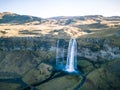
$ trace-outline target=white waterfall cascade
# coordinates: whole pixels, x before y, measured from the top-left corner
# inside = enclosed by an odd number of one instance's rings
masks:
[[[77,69],[77,43],[75,38],[74,38],[70,40],[68,50],[67,61],[65,71],[70,72],[75,72]]]

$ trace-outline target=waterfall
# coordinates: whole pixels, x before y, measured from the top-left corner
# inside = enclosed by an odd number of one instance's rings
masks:
[[[56,54],[56,67],[58,65],[59,61],[59,38],[57,41]]]
[[[68,72],[72,72],[75,73],[73,72],[77,73],[78,72],[77,67],[77,43],[75,38],[71,38],[73,39],[70,39],[68,49],[67,59],[66,64],[65,66],[64,61],[64,51],[65,53],[64,48],[65,44],[64,46],[65,43],[63,43],[63,40],[57,40],[56,53],[56,70],[60,70]]]
[[[64,55],[65,53],[64,49],[64,45],[62,51],[61,55],[63,64],[64,64]]]
[[[64,64],[64,45],[62,44],[64,44],[63,40],[58,39],[57,41],[56,52],[56,69],[59,70],[63,70],[65,65]],[[61,45],[60,46],[60,44],[61,44]]]
[[[75,72],[77,68],[77,45],[76,38],[75,40],[74,38],[70,40],[68,50],[67,61],[65,71],[71,72]]]

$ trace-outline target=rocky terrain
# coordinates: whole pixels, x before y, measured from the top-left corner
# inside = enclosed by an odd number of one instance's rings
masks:
[[[106,17],[99,15],[78,16],[68,17],[63,16],[57,17],[47,18],[45,19],[37,17],[25,15],[20,15],[13,13],[7,12],[3,12],[5,13],[0,13],[0,90],[119,90],[120,88],[120,66],[119,68],[120,62],[120,17],[118,16]],[[60,42],[60,49],[63,48],[65,53],[64,57],[61,56],[60,59],[64,58],[66,61],[68,45],[70,38],[76,38],[78,47],[77,62],[78,69],[82,73],[78,75],[69,75],[63,72],[59,71],[55,71],[56,49],[56,43],[59,38]]]

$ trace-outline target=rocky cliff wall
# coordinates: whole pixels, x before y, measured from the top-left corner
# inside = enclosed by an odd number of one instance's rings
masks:
[[[81,39],[77,39],[78,47],[78,57],[82,57],[93,61],[102,60],[111,60],[115,59],[120,58],[120,47],[119,45],[115,45],[113,40],[109,39],[103,39],[93,38],[95,39],[91,38],[83,38]],[[35,51],[41,51],[39,50],[47,51],[51,51],[55,52],[56,50],[56,43],[57,39],[46,39],[39,37],[12,37],[10,38],[0,38],[0,50],[3,51],[14,51],[18,50],[18,51],[22,50]],[[65,54],[67,54],[67,51],[69,40],[67,40],[61,39],[60,42],[60,48],[63,48],[63,46],[65,50]]]

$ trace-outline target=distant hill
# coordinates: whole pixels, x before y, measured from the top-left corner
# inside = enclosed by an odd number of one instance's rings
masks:
[[[73,19],[73,18],[81,20],[89,19],[102,18],[104,17],[101,15],[87,15],[85,16],[63,16],[51,17],[53,19]]]
[[[102,21],[103,20],[112,21],[116,20],[114,21],[118,21],[120,20],[120,16],[117,16],[105,17],[101,15],[93,15],[79,16],[58,16],[45,19],[38,17],[27,15],[20,15],[15,13],[7,12],[4,12],[0,13],[0,23],[11,23],[9,24],[13,23],[11,24],[15,23],[18,24],[22,24],[36,21],[40,23],[51,22],[51,20],[55,20],[56,22],[56,24],[63,25],[68,25],[72,23],[80,20],[81,21],[92,20],[98,23]]]
[[[21,24],[35,21],[41,22],[42,20],[42,18],[31,16],[25,15],[21,15],[13,13],[7,12],[2,12],[4,13],[0,13],[0,23],[14,23]]]
[[[120,16],[117,16],[105,17],[101,15],[87,15],[83,16],[59,16],[49,18],[51,19],[57,19],[55,20],[64,19],[74,19],[72,18],[80,20],[93,19],[111,19],[109,20],[113,19],[117,20],[118,18],[120,21]]]
[[[90,35],[94,36],[97,35],[97,37],[100,36],[101,38],[101,32],[103,36],[111,36],[117,35],[112,32],[117,32],[118,31],[117,28],[120,28],[120,16],[117,16],[105,17],[101,15],[95,15],[77,16],[59,16],[55,17],[47,18],[46,19],[38,17],[27,15],[20,15],[15,13],[7,12],[4,12],[0,13],[0,37],[8,37],[17,36],[21,37],[26,36],[39,36],[44,37],[42,36],[48,37],[61,38],[78,37],[85,35]],[[104,32],[101,31],[107,31],[105,30],[109,31],[109,34]],[[111,27],[113,31],[111,31],[110,33]],[[118,33],[117,36],[119,37]],[[95,34],[95,35],[91,35],[93,34]],[[116,28],[116,31],[115,30]]]
[[[86,16],[64,16],[52,17],[49,19],[53,19],[57,21],[57,24],[62,25],[67,25],[72,24],[78,21],[83,21],[92,20],[96,22],[101,22],[99,21],[103,20],[104,17],[101,15],[88,15]]]

